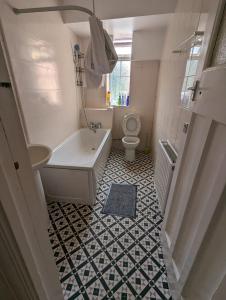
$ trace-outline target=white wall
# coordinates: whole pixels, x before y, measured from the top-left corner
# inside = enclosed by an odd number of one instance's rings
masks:
[[[164,45],[165,37],[166,30],[162,29],[163,30],[153,31],[135,31],[133,34],[133,45],[132,60],[159,60],[161,59]]]
[[[194,0],[190,1],[182,0],[178,0],[175,16],[171,20],[168,30],[162,59],[160,69],[154,128],[154,148],[156,151],[159,138],[168,138],[179,152],[181,148],[181,138],[184,134],[182,131],[183,123],[189,120],[190,111],[182,108],[180,104],[180,93],[185,71],[187,57],[188,53],[177,54],[171,53],[182,41],[199,29],[201,24],[204,30],[204,45],[200,63],[199,72],[203,68],[215,16],[219,1],[203,0]],[[225,253],[225,243],[221,243],[222,235],[222,228],[225,228],[225,207],[222,206],[225,199],[225,193],[222,198],[222,205],[216,213],[210,226],[205,239],[194,262],[190,274],[185,274],[189,267],[189,262],[192,262],[192,247],[190,253],[187,252],[194,239],[194,235],[200,233],[198,230],[205,225],[201,224],[199,229],[197,225],[200,221],[202,210],[202,204],[198,198],[192,202],[196,191],[192,189],[192,195],[190,198],[185,212],[181,212],[183,204],[179,196],[179,202],[172,201],[169,209],[170,202],[168,203],[169,215],[165,217],[165,225],[168,241],[173,241],[170,245],[170,256],[174,258],[175,266],[178,270],[177,276],[178,284],[180,289],[184,288],[182,292],[184,299],[192,300],[211,299],[215,289],[225,274],[225,264],[221,263],[226,260],[222,258]],[[183,191],[187,187],[183,179],[177,183],[177,190]],[[183,223],[178,225],[176,215],[179,213],[183,213]],[[197,212],[197,221],[195,224],[195,217],[194,212]],[[179,173],[180,178],[184,178],[183,173]],[[167,229],[168,226],[172,229],[170,233]],[[216,245],[220,245],[216,252]],[[224,291],[223,286],[219,293]],[[196,155],[195,150],[193,154]]]
[[[150,134],[152,126],[157,85],[158,78],[159,64],[158,60],[152,60],[148,61],[133,61],[131,65],[131,74],[130,97],[130,103],[129,107],[114,107],[113,135],[113,139],[120,139],[119,143],[113,143],[117,147],[123,146],[121,144],[121,139],[124,135],[121,124],[122,122],[123,115],[131,112],[135,112],[139,114],[141,119],[141,131],[139,135],[141,142],[138,149],[143,150],[146,146],[150,147]]]
[[[123,116],[131,112],[135,112],[139,114],[141,119],[141,125],[142,125],[140,134],[141,142],[139,146],[139,149],[143,150],[146,146],[150,147],[150,140],[151,138],[150,133],[152,130],[152,126],[157,86],[159,68],[160,60],[142,60],[138,61],[131,61],[131,73],[130,96],[130,102],[129,107],[114,107],[114,115],[112,133],[114,140],[118,140],[113,143],[115,147],[122,148],[121,140],[124,135],[121,124]],[[93,108],[106,108],[105,101],[106,87],[102,87],[98,89],[85,89],[85,101],[86,107]]]
[[[71,40],[73,44],[76,39],[66,26],[63,23],[59,13],[44,13],[21,15],[16,15],[5,4],[1,10],[1,20],[9,54],[9,58],[15,81],[15,87],[26,125],[28,136],[27,138],[29,143],[42,143],[54,148],[77,129],[79,128],[79,117],[80,101],[79,92],[75,85],[74,69],[72,57]],[[28,7],[27,1],[11,1],[11,3],[17,7]],[[55,5],[56,1],[39,1],[38,5]],[[37,6],[37,1],[29,1],[29,6]]]
[[[188,52],[177,54],[172,52],[181,42],[192,34],[201,26],[205,31],[207,16],[207,12],[211,9],[209,5],[216,6],[218,1],[214,2],[209,0],[201,1],[194,0],[190,1],[183,0],[179,0],[177,6],[175,14],[172,16],[166,35],[165,44],[160,67],[158,87],[155,112],[154,129],[152,135],[154,136],[153,143],[153,149],[155,154],[157,150],[158,141],[160,138],[169,139],[174,147],[180,152],[180,147],[183,124],[189,121],[190,112],[181,106],[180,95],[184,77]],[[201,66],[203,62],[201,58]]]

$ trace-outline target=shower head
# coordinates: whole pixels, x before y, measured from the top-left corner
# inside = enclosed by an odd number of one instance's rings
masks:
[[[75,44],[74,47],[74,52],[80,53],[78,52],[80,52],[80,48],[79,44]]]

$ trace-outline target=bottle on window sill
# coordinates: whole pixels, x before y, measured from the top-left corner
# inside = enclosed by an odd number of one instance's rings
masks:
[[[129,106],[129,94],[126,99],[126,106]]]
[[[124,93],[123,92],[121,100],[121,104],[122,106],[126,106],[126,94]]]
[[[121,106],[121,94],[119,94],[118,101],[118,106]]]
[[[106,95],[106,106],[109,107],[110,106],[111,94],[109,90]]]

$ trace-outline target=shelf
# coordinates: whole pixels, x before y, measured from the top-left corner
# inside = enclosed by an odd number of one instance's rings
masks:
[[[193,46],[194,46],[192,42],[191,44],[192,39],[196,38],[198,36],[202,36],[204,35],[204,31],[195,31],[194,33],[185,39],[179,44],[177,46],[173,51],[172,49],[172,53],[176,53],[175,54],[179,53],[183,53],[185,52]]]

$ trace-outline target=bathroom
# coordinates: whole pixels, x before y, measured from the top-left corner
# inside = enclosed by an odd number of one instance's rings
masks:
[[[225,65],[225,51],[219,59],[217,51],[221,44],[212,38],[224,33],[225,1],[200,0],[196,1],[175,0],[165,1],[128,0],[114,1],[44,0],[40,1],[2,0],[0,13],[1,21],[0,77],[1,99],[9,99],[0,103],[0,118],[2,125],[1,140],[8,143],[1,143],[1,149],[8,146],[11,156],[1,154],[2,177],[9,168],[2,163],[12,159],[14,168],[8,177],[18,182],[14,191],[16,196],[11,201],[0,201],[17,245],[18,252],[15,256],[17,279],[8,269],[6,277],[10,284],[11,299],[183,299],[208,299],[223,300],[225,276],[224,252],[225,242],[219,247],[219,254],[210,266],[211,272],[206,272],[204,267],[225,223],[225,210],[219,193],[215,208],[209,208],[206,224],[200,226],[205,205],[201,201],[195,210],[193,197],[186,196],[196,187],[191,185],[199,169],[191,163],[191,172],[185,158],[190,155],[191,162],[196,152],[201,162],[203,150],[207,145],[204,134],[209,132],[204,123],[194,122],[192,99],[194,84],[208,66]],[[117,53],[118,60],[112,73],[104,75],[98,87],[89,87],[85,72],[84,64],[90,37],[90,31],[87,11],[73,10],[73,5],[85,8],[102,20]],[[124,205],[107,206],[114,188],[125,188]],[[215,139],[215,149],[219,154],[219,166],[225,163],[221,150],[225,147],[223,125],[218,134],[222,144]],[[37,7],[55,7],[54,11],[36,12],[27,12],[12,10]],[[171,166],[166,169],[164,153],[170,146]],[[197,136],[193,137],[189,125],[192,121],[197,127]],[[189,74],[188,65],[194,60],[196,68]],[[225,173],[212,166],[217,178]],[[196,227],[200,243],[194,243]],[[179,201],[180,197],[189,201],[190,206]],[[1,188],[3,200],[7,191]],[[213,192],[210,181],[208,193]],[[124,191],[119,189],[116,193],[124,195]],[[224,124],[225,120],[223,115],[219,122]],[[168,181],[162,191],[163,180]],[[19,252],[25,263],[20,262]],[[58,10],[67,5],[67,10]],[[24,291],[28,285],[34,287]],[[25,279],[19,279],[22,272]]]

